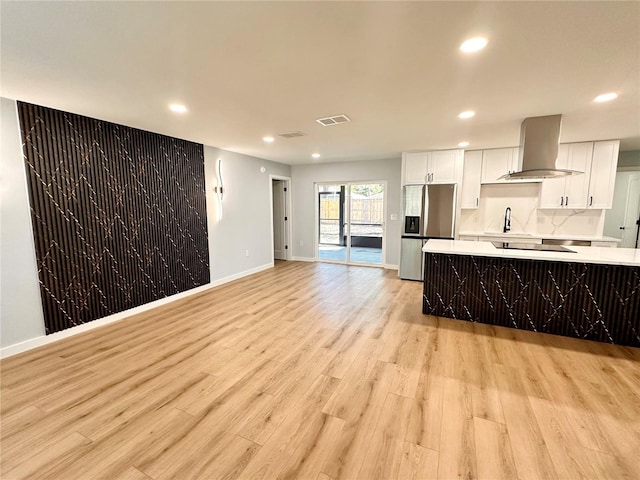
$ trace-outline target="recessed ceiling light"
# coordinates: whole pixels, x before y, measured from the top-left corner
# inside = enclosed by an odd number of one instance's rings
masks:
[[[475,37],[467,40],[463,42],[460,46],[460,50],[466,53],[476,52],[482,49],[487,45],[488,41],[485,37]]]
[[[618,95],[617,93],[607,93],[599,95],[594,99],[594,102],[596,102],[600,103],[610,101],[615,99],[619,96]]]
[[[473,118],[471,117],[475,116],[475,112],[473,111],[462,111],[458,116],[459,118],[464,119]]]
[[[179,104],[170,104],[169,107],[170,110],[176,113],[183,113],[187,112],[187,108],[185,105]]]
[[[271,143],[274,142],[274,137],[269,136],[265,136],[264,138],[263,136],[263,141],[267,143]]]
[[[320,158],[320,154],[318,153],[313,153],[312,156],[312,158],[316,159]]]
[[[469,146],[469,142],[463,141],[458,143],[458,147],[465,147]]]

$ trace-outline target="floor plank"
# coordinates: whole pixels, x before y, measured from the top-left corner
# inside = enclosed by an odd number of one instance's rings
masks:
[[[106,326],[0,361],[1,411],[0,477],[12,480],[27,478],[155,480],[176,479],[307,479],[554,478],[640,478],[640,350],[421,315],[421,283],[398,280],[396,271],[321,263],[277,262],[276,267]]]

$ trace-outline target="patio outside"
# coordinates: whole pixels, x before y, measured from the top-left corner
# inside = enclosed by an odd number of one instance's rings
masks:
[[[383,208],[383,198],[382,185],[351,185],[351,212],[350,232],[351,244],[350,261],[355,263],[382,264]],[[346,224],[341,229],[341,223],[345,213],[339,209],[347,203],[341,198],[340,186],[332,186],[320,192],[320,201],[319,258],[336,261],[346,261],[347,257],[346,235],[347,229]]]

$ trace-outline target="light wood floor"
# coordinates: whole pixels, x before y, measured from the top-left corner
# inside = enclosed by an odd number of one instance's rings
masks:
[[[101,479],[224,479],[453,478],[523,479],[640,478],[640,350],[422,316],[420,299],[422,284],[397,280],[395,272],[371,268],[289,262],[278,264],[276,268],[125,320],[2,361],[2,478]]]

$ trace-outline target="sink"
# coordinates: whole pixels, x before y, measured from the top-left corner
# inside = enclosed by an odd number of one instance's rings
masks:
[[[560,245],[540,244],[521,243],[515,242],[491,242],[497,249],[520,250],[547,251],[562,252],[576,253],[575,251]]]

